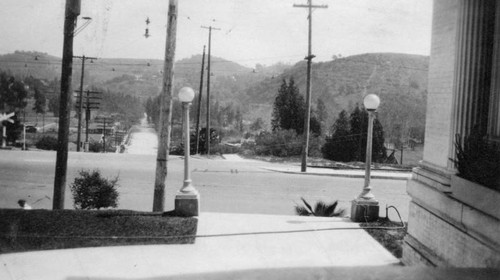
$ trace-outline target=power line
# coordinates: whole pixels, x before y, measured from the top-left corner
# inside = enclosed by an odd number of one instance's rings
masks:
[[[59,60],[52,61],[48,60],[44,61],[39,59],[31,61],[23,60],[3,60],[2,61],[0,57],[0,63],[18,63],[30,65],[32,64],[37,65],[59,65],[60,67],[61,61]],[[156,62],[144,63],[115,63],[103,61],[102,62],[93,63],[93,67],[104,65],[115,66],[161,66],[164,64],[161,62]],[[382,66],[389,66],[389,63],[385,63],[381,62],[380,63],[364,61],[351,58],[353,56],[341,58],[336,60],[337,61],[345,60],[347,62],[352,62],[371,65]],[[240,59],[237,61],[258,61],[264,59],[278,58],[299,57],[298,55],[296,56],[286,56],[266,57],[256,58]],[[400,69],[406,69],[419,71],[423,71],[427,72],[429,68],[423,68],[407,66],[398,65],[391,67],[396,67]],[[193,65],[200,64],[200,62],[176,62],[175,65]],[[237,62],[226,60],[217,60],[211,62],[215,64],[228,63],[234,63],[238,64]],[[322,62],[318,62],[315,64],[325,63],[329,63],[333,61],[323,61]],[[106,58],[98,58],[102,60],[106,60]],[[20,65],[20,67],[25,67],[25,65]],[[112,57],[107,59],[113,59]],[[134,60],[140,60],[139,58]]]

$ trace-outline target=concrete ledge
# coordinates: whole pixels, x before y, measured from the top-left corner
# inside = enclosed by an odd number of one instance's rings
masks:
[[[485,242],[475,237],[469,232],[455,226],[441,216],[434,214],[427,209],[413,202],[410,205],[410,218],[408,226],[408,234],[415,239],[426,248],[441,259],[450,266],[465,267],[487,267],[496,268],[500,267],[500,253],[497,246],[489,242]],[[421,247],[415,246],[416,251]]]
[[[431,187],[413,180],[410,180],[407,185],[408,194],[412,197],[412,201],[457,228],[491,247],[495,247],[500,248],[500,222],[499,220],[457,200],[453,196],[447,195]]]
[[[413,169],[413,179],[423,183],[430,186],[443,192],[450,192],[450,182],[451,174],[447,171],[438,168],[430,164],[425,162],[421,162],[419,167]]]
[[[443,259],[438,256],[431,250],[409,234],[407,234],[404,239],[403,250],[404,254],[403,257],[403,263],[409,266],[418,265],[422,265],[436,267],[447,267],[448,265]]]
[[[452,196],[468,205],[481,211],[492,216],[500,221],[500,192],[493,190],[455,175],[451,176],[451,184]]]

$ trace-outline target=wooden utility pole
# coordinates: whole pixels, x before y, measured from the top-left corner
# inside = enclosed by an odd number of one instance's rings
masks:
[[[205,51],[205,44],[203,47],[203,51],[201,68],[200,83],[198,101],[197,115],[196,132],[196,149],[195,153],[198,154],[199,152],[199,127],[201,116],[201,103],[202,99],[203,81],[204,71]]]
[[[66,184],[68,149],[68,144],[71,104],[71,98],[72,92],[71,88],[72,76],[73,42],[74,32],[81,5],[80,0],[66,0],[65,13],[63,50],[61,76],[61,87],[60,100],[59,117],[58,140],[54,183],[53,202],[53,209],[64,209],[64,200]]]
[[[208,65],[207,72],[207,110],[206,114],[207,118],[206,133],[206,146],[207,156],[211,155],[210,154],[210,142],[211,138],[210,127],[210,83],[211,69],[210,71],[211,63],[211,34],[212,30],[221,30],[220,28],[216,28],[211,26],[207,27],[205,26],[201,26],[201,28],[209,29],[208,50],[208,57],[207,61]]]
[[[106,127],[112,126],[114,121],[113,118],[106,116],[99,116],[101,117],[96,117],[95,120],[97,122],[102,122],[102,126],[99,128],[102,128],[103,133],[102,137],[103,149],[103,153],[106,153],[106,140],[107,132]]]
[[[73,58],[80,58],[82,61],[81,75],[80,86],[79,107],[77,110],[78,112],[78,124],[77,145],[77,152],[80,152],[81,146],[81,134],[82,116],[82,112],[83,104],[82,100],[83,94],[84,72],[85,60],[89,60],[87,59],[93,60],[98,58],[92,57],[85,57],[85,55],[82,56],[73,56]]]
[[[312,53],[312,8],[328,8],[328,5],[313,5],[312,0],[308,0],[308,4],[304,5],[300,4],[294,4],[293,7],[304,8],[308,8],[308,54],[305,58],[307,61],[307,70],[306,93],[306,112],[304,124],[304,135],[302,157],[301,172],[307,172],[307,162],[309,142],[310,124],[311,98],[311,66],[312,60],[315,56]]]
[[[88,153],[89,145],[89,123],[91,115],[91,110],[95,110],[99,109],[100,102],[98,101],[103,98],[99,95],[103,92],[94,91],[91,91],[87,90],[86,93],[86,100],[84,103],[83,101],[80,95],[79,100],[75,107],[77,111],[80,107],[80,110],[85,109],[85,116],[86,126],[85,124],[86,130],[86,134],[84,147],[84,151]],[[82,95],[83,93],[79,91],[75,91],[81,94]],[[79,103],[83,102],[83,106]],[[98,94],[98,95],[94,95],[94,94]]]
[[[160,96],[160,110],[159,129],[160,127],[159,139],[156,163],[156,170],[154,190],[153,207],[153,212],[164,212],[165,189],[165,185],[167,174],[167,162],[169,153],[171,129],[172,109],[172,99],[173,71],[176,43],[177,18],[178,0],[169,0],[169,4],[166,42],[163,81],[162,90]]]

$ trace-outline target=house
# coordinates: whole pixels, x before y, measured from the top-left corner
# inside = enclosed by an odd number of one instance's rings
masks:
[[[420,165],[413,170],[412,179],[407,182],[407,190],[411,198],[408,230],[403,249],[403,262],[408,265],[424,264],[434,266],[477,267],[487,267],[500,268],[500,193],[496,190],[462,179],[456,175],[455,165],[453,161],[456,157],[455,137],[469,135],[474,128],[488,136],[490,141],[500,141],[500,1],[490,0],[434,0],[431,50],[429,70],[425,143],[423,158]]]

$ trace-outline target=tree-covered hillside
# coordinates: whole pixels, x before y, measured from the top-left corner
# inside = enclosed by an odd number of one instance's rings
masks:
[[[335,117],[343,110],[351,111],[358,104],[362,105],[363,95],[370,93],[375,93],[380,96],[381,102],[378,115],[388,137],[396,139],[408,137],[417,138],[423,140],[423,132],[425,125],[425,109],[426,105],[428,56],[401,54],[365,54],[333,60],[328,62],[313,63],[312,70],[312,104],[314,109],[319,98],[325,103],[329,117],[326,126],[332,126]],[[277,77],[267,77],[264,81],[249,88],[240,97],[243,104],[271,104],[278,91],[283,79],[294,78],[301,94],[306,94],[306,62],[300,62]],[[259,112],[255,118],[262,117],[263,112]],[[268,120],[269,122],[271,109],[269,109]],[[249,112],[253,111],[248,107]]]
[[[368,93],[377,93],[382,100],[378,115],[388,137],[394,141],[411,138],[423,139],[427,86],[428,56],[385,53],[359,55],[341,58],[326,62],[312,63],[312,108],[316,108],[319,98],[324,105],[329,118],[323,123],[327,131],[342,109],[350,111],[358,104],[362,104],[362,97]],[[300,94],[305,95],[306,75],[306,64],[304,60],[292,66],[281,64],[266,66],[257,64],[253,69],[216,57],[212,57],[210,83],[211,99],[222,107],[230,105],[235,111],[240,109],[247,124],[261,118],[266,128],[270,126],[273,102],[284,79],[294,78]],[[91,86],[117,93],[138,97],[143,102],[158,95],[161,90],[163,75],[163,61],[142,59],[109,59],[86,60],[84,87]],[[13,54],[0,55],[0,69],[21,77],[32,77],[52,80],[60,77],[60,59],[43,53],[17,51]],[[174,92],[184,86],[191,86],[197,93],[199,89],[202,55],[195,56],[177,61],[174,70]],[[76,58],[73,65],[73,88],[77,89],[80,82],[81,60]],[[207,65],[205,61],[203,96],[206,96],[207,74]]]

